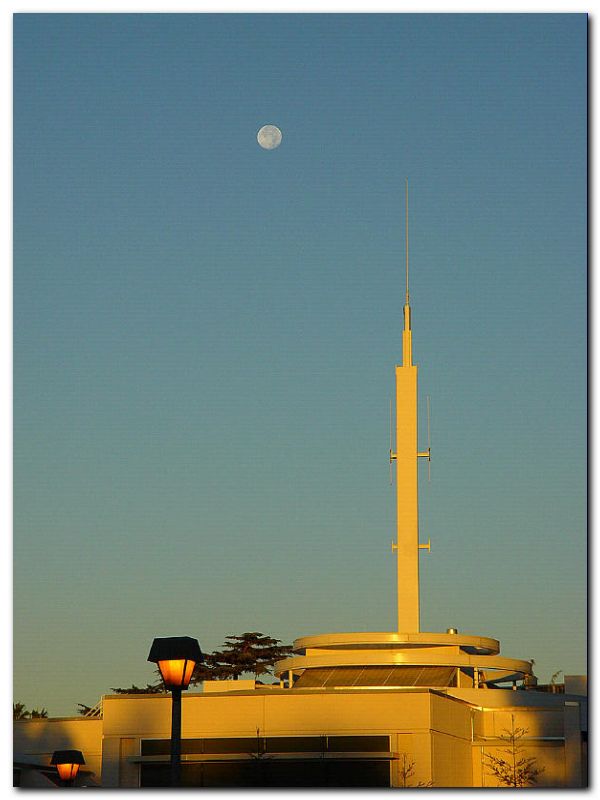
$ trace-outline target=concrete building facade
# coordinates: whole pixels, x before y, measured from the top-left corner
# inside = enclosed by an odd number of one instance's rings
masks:
[[[182,729],[182,785],[210,788],[251,786],[490,787],[499,784],[486,765],[489,754],[501,755],[508,745],[501,737],[515,727],[527,731],[519,743],[527,757],[533,757],[540,772],[538,787],[579,787],[586,784],[587,703],[583,695],[554,694],[535,690],[412,687],[351,689],[343,688],[294,689],[245,685],[236,690],[235,681],[226,681],[228,691],[191,692],[184,695]],[[83,751],[87,765],[77,779],[77,785],[99,785],[107,789],[168,786],[171,701],[169,694],[150,695],[110,695],[103,698],[100,717],[26,720],[15,722],[15,759],[18,784],[24,787],[54,786],[47,766],[54,750],[74,748]]]

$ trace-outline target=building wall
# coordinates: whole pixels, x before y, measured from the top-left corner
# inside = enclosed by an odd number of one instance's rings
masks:
[[[508,690],[493,690],[480,697],[481,702],[486,704],[479,710],[474,711],[473,738],[473,786],[494,787],[500,785],[490,768],[486,754],[496,756],[506,760],[510,760],[510,745],[504,738],[514,729],[521,729],[525,732],[516,743],[522,756],[535,759],[535,766],[542,770],[535,785],[540,787],[581,786],[583,778],[580,718],[578,713],[571,715],[569,729],[564,695],[546,695],[539,693],[512,692]],[[575,712],[579,711],[579,704],[575,704]],[[536,705],[524,705],[528,701]],[[497,707],[488,707],[494,702]],[[567,764],[567,753],[570,759]]]
[[[183,739],[261,737],[334,736],[390,736],[391,778],[393,786],[431,784],[436,787],[493,786],[498,784],[483,763],[483,755],[507,748],[499,737],[513,724],[528,729],[522,744],[544,769],[539,781],[540,786],[580,786],[586,775],[582,763],[580,703],[555,695],[497,690],[453,690],[452,695],[437,691],[297,691],[260,689],[243,693],[190,693],[183,697],[182,730]],[[104,719],[25,720],[15,724],[15,759],[47,764],[55,749],[80,749],[88,765],[101,778],[103,787],[138,787],[142,739],[170,739],[171,699],[168,695],[105,696],[103,703]],[[412,774],[406,779],[407,764]]]
[[[74,718],[48,718],[20,720],[15,722],[13,744],[14,760],[37,764],[49,764],[54,750],[79,749],[84,755],[86,764],[84,768],[92,773],[92,782],[99,782],[102,770],[102,733],[103,719],[76,717]],[[21,786],[32,785],[31,781],[36,777],[27,775],[25,770]]]
[[[433,786],[437,788],[446,788],[472,786],[472,750],[470,742],[455,736],[432,731],[431,737]]]
[[[428,730],[430,714],[428,693],[360,693],[344,692],[326,693],[316,692],[296,693],[261,690],[247,694],[190,694],[183,697],[182,720],[182,738],[222,737],[255,737],[258,731],[261,736],[342,735],[347,734],[362,735],[392,734],[390,746],[400,753],[406,753],[415,762],[419,780],[430,781],[431,762]],[[104,724],[103,786],[130,786],[136,766],[119,766],[121,741],[123,737],[135,739],[127,745],[132,756],[139,756],[141,739],[169,738],[171,701],[169,696],[107,696],[103,702]],[[398,780],[397,764],[392,767],[393,780]]]
[[[432,774],[435,788],[472,786],[472,708],[463,702],[433,693],[430,695],[431,711],[431,746]]]
[[[430,712],[428,692],[403,693],[313,692],[263,692],[258,691],[244,695],[228,694],[191,694],[183,697],[182,718],[182,736],[190,738],[204,736],[255,736],[258,728],[262,735],[290,735],[340,733],[357,730],[376,733],[392,730],[429,729]],[[109,696],[104,699],[104,737],[136,735],[137,737],[160,738],[169,735],[171,720],[171,701],[169,696],[158,695],[134,696]]]

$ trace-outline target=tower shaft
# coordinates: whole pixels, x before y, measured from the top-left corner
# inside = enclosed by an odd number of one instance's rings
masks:
[[[403,363],[395,368],[396,386],[396,455],[397,533],[397,572],[398,632],[420,632],[419,610],[419,542],[418,519],[418,468],[417,413],[417,367],[412,364],[412,333],[410,327],[410,307],[407,302],[404,308]]]

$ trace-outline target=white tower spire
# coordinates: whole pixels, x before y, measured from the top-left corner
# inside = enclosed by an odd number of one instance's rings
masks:
[[[412,361],[412,338],[409,287],[408,193],[408,179],[406,179],[405,210],[406,286],[404,313],[403,348],[402,366],[396,366],[396,451],[390,455],[396,462],[397,537],[394,547],[397,553],[398,632],[415,633],[420,631],[419,594],[419,572],[418,481],[417,463],[419,455],[417,443],[417,368]]]

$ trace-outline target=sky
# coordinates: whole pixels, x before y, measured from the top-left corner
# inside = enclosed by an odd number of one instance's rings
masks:
[[[387,631],[396,626],[394,489],[389,482],[389,406],[401,345],[404,286],[404,180],[409,177],[413,357],[419,368],[421,446],[426,446],[425,397],[431,396],[431,481],[420,464],[420,540],[431,539],[431,554],[421,554],[421,630],[462,632],[499,638],[504,656],[534,659],[537,677],[586,673],[587,21],[585,14],[485,15],[19,14],[14,17],[13,199],[14,341],[14,700],[64,716],[115,688],[155,680],[147,655],[154,636],[191,635],[209,652],[231,634],[258,630],[288,643],[299,636],[337,631]],[[256,132],[267,123],[282,129],[282,144],[270,152],[258,146]]]

